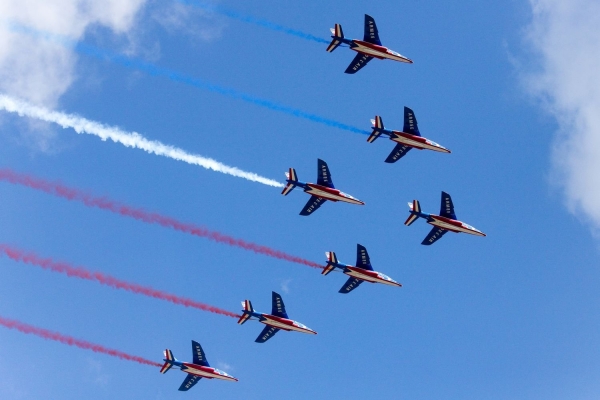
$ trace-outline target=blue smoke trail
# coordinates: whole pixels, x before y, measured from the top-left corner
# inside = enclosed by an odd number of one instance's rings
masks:
[[[199,0],[178,0],[180,3],[197,7],[202,9],[220,14],[233,19],[248,23],[257,25],[272,30],[281,32],[307,40],[310,40],[319,43],[329,44],[330,41],[298,30],[293,29],[274,23],[270,21],[243,14],[233,10],[203,2]]]
[[[25,26],[9,22],[8,27],[14,31],[36,36],[59,43],[65,46],[72,47],[76,52],[102,60],[106,60],[130,68],[145,72],[152,76],[165,77],[175,82],[182,83],[244,101],[277,111],[325,125],[352,132],[369,135],[368,131],[324,117],[273,101],[254,96],[234,89],[214,84],[204,80],[183,74],[174,70],[163,68],[147,62],[134,59],[70,39],[63,36],[38,31]]]

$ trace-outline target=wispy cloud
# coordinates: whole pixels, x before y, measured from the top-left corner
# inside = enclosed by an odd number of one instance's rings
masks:
[[[0,34],[0,90],[41,104],[54,105],[60,96],[68,89],[75,79],[74,70],[77,58],[73,48],[59,43],[48,41],[38,37],[11,30],[1,29]],[[10,20],[37,29],[68,37],[74,41],[80,40],[91,26],[103,26],[118,34],[126,33],[133,27],[136,15],[147,0],[108,0],[102,1],[72,0],[2,0],[0,4],[0,16],[5,20]]]
[[[596,229],[600,228],[600,180],[598,176],[600,169],[600,29],[600,3],[596,0],[530,0],[532,20],[526,32],[526,39],[533,53],[533,70],[527,71],[525,79],[529,92],[538,98],[545,110],[555,117],[558,124],[553,150],[554,180],[564,191],[568,209],[588,222]]]
[[[290,288],[289,286],[292,281],[292,279],[286,279],[281,282],[281,290],[286,294],[290,292]]]

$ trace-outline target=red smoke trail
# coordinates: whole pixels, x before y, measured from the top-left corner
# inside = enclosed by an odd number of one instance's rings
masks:
[[[0,244],[0,254],[4,254],[10,258],[16,261],[38,266],[44,269],[65,274],[70,277],[74,277],[94,281],[117,289],[121,289],[135,293],[171,302],[175,304],[181,305],[236,318],[240,316],[232,312],[186,298],[166,293],[155,289],[124,281],[118,279],[98,272],[93,272],[81,267],[75,267],[63,262],[56,262],[47,258],[41,258],[31,252],[25,252],[19,249],[14,248],[4,244]]]
[[[131,355],[117,350],[105,348],[105,347],[58,333],[26,324],[15,320],[7,319],[0,317],[0,325],[10,329],[14,329],[26,334],[32,334],[45,339],[57,341],[61,343],[105,354],[122,359],[132,361],[151,366],[161,367],[161,364],[136,356]]]
[[[134,208],[105,198],[95,197],[76,189],[67,187],[61,184],[50,182],[24,174],[20,174],[9,169],[0,169],[0,180],[24,186],[70,200],[81,202],[89,207],[95,207],[152,224],[156,224],[217,242],[241,248],[272,257],[320,269],[324,268],[317,263],[257,244],[249,242],[216,232],[193,224],[181,222],[173,218],[146,211],[140,208]]]

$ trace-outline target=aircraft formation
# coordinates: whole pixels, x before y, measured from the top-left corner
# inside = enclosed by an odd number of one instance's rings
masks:
[[[365,14],[363,39],[348,39],[344,36],[341,25],[336,24],[332,30],[331,41],[326,50],[330,52],[341,46],[345,46],[357,53],[344,73],[355,74],[375,58],[385,59],[412,64],[412,60],[382,45],[375,19]],[[443,153],[452,153],[449,149],[421,135],[414,111],[404,106],[404,118],[402,130],[391,130],[384,127],[382,116],[377,115],[372,121],[371,133],[367,139],[367,143],[373,143],[381,136],[387,136],[394,144],[394,148],[385,160],[386,163],[394,163],[401,159],[412,149],[433,151]],[[300,216],[310,216],[326,202],[341,202],[357,205],[365,205],[364,202],[336,188],[328,165],[323,159],[317,159],[317,183],[303,182],[299,180],[295,169],[291,168],[287,171],[282,195],[286,196],[297,187],[311,196],[300,212]],[[325,276],[335,271],[341,272],[348,277],[337,293],[348,294],[365,282],[402,288],[402,284],[381,272],[375,271],[371,263],[371,259],[365,246],[357,244],[356,262],[352,265],[340,262],[335,252],[329,251],[325,253],[326,259],[321,274]],[[420,244],[429,246],[436,242],[448,232],[465,233],[476,236],[487,236],[483,232],[457,219],[452,198],[447,192],[442,191],[439,215],[422,212],[419,200],[408,202],[409,214],[404,224],[410,226],[421,217],[432,226],[431,230]],[[316,336],[316,331],[301,323],[289,318],[282,296],[272,291],[271,313],[262,313],[255,310],[250,300],[242,300],[242,309],[237,324],[242,325],[251,320],[255,320],[264,325],[254,342],[264,343],[270,340],[279,331],[297,332]],[[186,374],[178,391],[188,391],[202,378],[237,382],[238,379],[219,369],[210,366],[200,342],[192,340],[192,362],[184,362],[177,360],[170,349],[165,350],[160,373],[164,374],[175,366]]]
[[[332,52],[341,45],[346,45],[357,54],[345,71],[348,74],[355,74],[374,58],[391,60],[413,64],[412,60],[386,47],[382,46],[375,20],[370,15],[365,15],[363,40],[345,38],[341,26],[337,23],[332,30],[332,40],[326,50]],[[335,188],[329,166],[324,160],[317,159],[317,182],[313,183],[299,181],[295,168],[291,168],[285,173],[286,179],[282,195],[287,196],[296,186],[311,196],[299,214],[303,216],[310,216],[326,202],[343,202],[356,205],[365,205],[364,202]],[[431,140],[421,136],[414,110],[404,106],[404,125],[401,131],[385,129],[381,116],[376,116],[372,121],[372,132],[366,142],[372,143],[381,136],[386,136],[396,145],[384,162],[393,164],[403,157],[412,149],[451,153],[449,149]],[[409,215],[404,224],[408,226],[421,217],[433,227],[421,244],[431,245],[441,238],[446,232],[465,233],[477,236],[486,236],[483,232],[457,219],[452,199],[448,193],[442,191],[439,215],[422,213],[419,201],[415,200],[409,204]],[[344,294],[350,293],[364,282],[375,283],[402,288],[402,285],[383,273],[374,271],[367,249],[363,245],[357,244],[357,254],[355,266],[341,263],[334,252],[325,252],[327,259],[321,275],[327,275],[337,269],[349,277],[338,292]],[[254,342],[265,343],[281,330],[316,335],[316,331],[299,322],[289,319],[281,294],[272,291],[272,309],[270,314],[256,312],[249,300],[242,301],[242,314],[237,323],[241,325],[253,319],[265,325]],[[193,363],[186,363],[177,361],[170,350],[166,350],[161,374],[175,365],[188,374],[178,390],[187,391],[202,377],[233,381],[237,379],[220,370],[210,367],[199,343],[192,341]]]

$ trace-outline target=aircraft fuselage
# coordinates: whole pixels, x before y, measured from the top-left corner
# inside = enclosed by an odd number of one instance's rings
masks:
[[[408,146],[419,149],[424,149],[431,150],[439,152],[450,153],[451,151],[440,145],[426,138],[419,136],[410,134],[405,132],[395,131],[391,131],[390,139],[395,142]]]
[[[326,199],[332,201],[340,201],[349,203],[354,204],[364,205],[365,203],[351,196],[336,189],[331,188],[312,183],[306,183],[304,189],[304,191],[309,194]]]
[[[478,236],[486,236],[484,233],[473,227],[467,224],[460,221],[436,215],[430,214],[426,222],[432,225],[449,231],[460,233],[460,232]]]
[[[387,276],[376,271],[372,271],[357,267],[351,266],[345,266],[344,270],[344,274],[365,281],[373,283],[380,283],[388,285],[401,287],[402,285]]]
[[[406,57],[386,47],[371,43],[360,40],[355,39],[351,40],[350,49],[355,51],[375,58],[382,59],[388,59],[401,62],[409,63],[413,63],[413,61]]]
[[[300,323],[296,321],[272,315],[266,314],[262,314],[259,320],[261,323],[280,329],[288,331],[294,331],[302,333],[311,334],[317,334],[317,332]]]
[[[184,362],[176,362],[172,364],[180,367],[181,371],[194,375],[210,379],[218,379],[230,381],[238,381],[238,379],[216,368],[198,365],[196,364]]]

